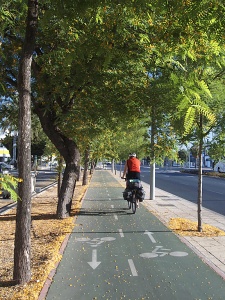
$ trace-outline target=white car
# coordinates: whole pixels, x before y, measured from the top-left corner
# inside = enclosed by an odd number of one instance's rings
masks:
[[[103,169],[103,163],[102,162],[98,162],[96,165],[96,169]]]
[[[219,161],[219,162],[215,164],[214,169],[214,171],[221,173],[225,172],[225,161]]]

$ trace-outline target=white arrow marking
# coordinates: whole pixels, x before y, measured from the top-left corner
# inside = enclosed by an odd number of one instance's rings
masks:
[[[129,267],[130,265],[131,272],[133,276],[138,276],[137,270],[136,269],[134,265],[134,263],[132,259],[128,259]]]
[[[144,231],[146,232],[143,234],[147,234],[152,242],[152,243],[156,243],[156,241],[153,236],[153,233],[148,231]]]
[[[98,262],[97,259],[97,249],[93,249],[92,252],[92,261],[87,263],[90,265],[93,269],[95,269],[99,266],[101,262]]]

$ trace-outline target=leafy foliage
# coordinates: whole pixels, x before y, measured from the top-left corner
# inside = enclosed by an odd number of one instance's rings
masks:
[[[40,4],[39,34],[33,67],[33,101],[45,111],[51,111],[54,122],[63,133],[76,141],[81,149],[113,130],[121,119],[126,119],[131,125],[134,117],[141,118],[146,112],[151,116],[151,107],[157,107],[157,128],[169,123],[166,115],[170,117],[177,134],[181,136],[197,132],[196,122],[199,113],[204,115],[206,133],[215,123],[215,111],[212,110],[215,97],[212,93],[209,81],[213,76],[212,68],[220,69],[223,65],[223,45],[224,5],[216,0],[207,0],[200,3],[193,1],[166,1],[160,0],[150,1],[124,1],[118,4],[113,1],[58,1],[45,1]],[[16,117],[16,84],[18,59],[21,49],[21,40],[25,18],[23,1],[13,1],[13,7],[10,12],[17,10],[21,12],[17,17],[19,21],[15,23],[5,32],[4,51],[1,50],[3,66],[7,73],[1,72],[6,95],[13,99],[12,108],[15,108],[15,116],[12,110],[11,115]],[[7,105],[1,114],[8,120]],[[105,138],[106,147],[113,143]],[[128,126],[120,127],[127,132]]]
[[[1,174],[0,175],[0,186],[2,190],[5,190],[9,192],[11,196],[11,200],[12,199],[15,201],[17,201],[19,197],[17,193],[17,188],[18,182],[22,182],[22,180],[13,176],[6,174],[5,175]]]

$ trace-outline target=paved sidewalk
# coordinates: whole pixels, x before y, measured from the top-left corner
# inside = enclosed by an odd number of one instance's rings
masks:
[[[185,218],[193,221],[197,221],[197,205],[189,201],[167,192],[156,188],[155,193],[155,200],[150,200],[150,185],[142,182],[142,184],[146,193],[145,199],[142,204],[146,207],[160,219],[166,226],[171,218]],[[206,263],[213,269],[225,280],[225,236],[211,237],[201,237],[179,236],[180,239],[188,246]],[[205,208],[202,208],[203,223],[211,225],[225,231],[225,216],[222,215]],[[125,187],[125,183],[120,177],[120,172],[117,172],[117,174],[113,176]]]

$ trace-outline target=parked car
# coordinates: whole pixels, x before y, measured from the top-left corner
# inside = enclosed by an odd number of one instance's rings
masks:
[[[9,199],[11,196],[10,192],[9,192],[6,190],[2,190],[2,198],[5,199]]]
[[[3,174],[8,174],[9,173],[9,169],[8,168],[4,168],[6,167],[1,163],[0,164],[0,173]]]
[[[4,162],[0,162],[0,167],[1,165],[2,170],[12,170],[13,169],[13,165],[8,164]]]
[[[2,190],[1,184],[0,182],[0,194],[1,194],[3,199],[7,199],[11,197],[9,196],[11,196],[9,192],[3,189]],[[4,163],[0,162],[0,174],[7,174],[9,173],[9,169],[5,168],[5,167]]]
[[[220,162],[216,163],[214,167],[214,171],[221,173],[224,173],[225,171],[225,161],[218,161]]]
[[[103,167],[103,163],[102,162],[98,162],[96,165],[96,169],[102,169]]]

